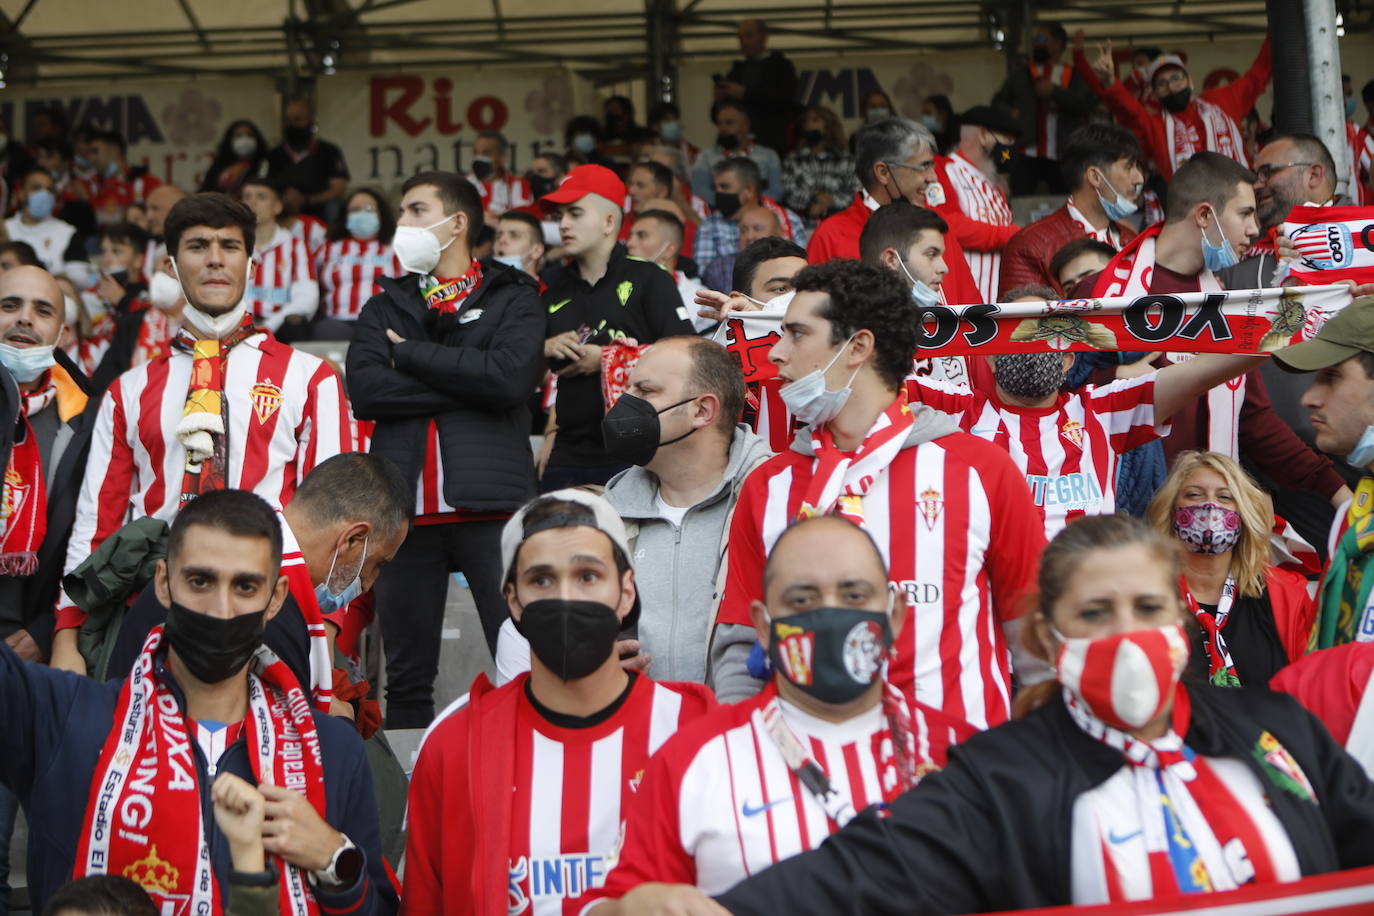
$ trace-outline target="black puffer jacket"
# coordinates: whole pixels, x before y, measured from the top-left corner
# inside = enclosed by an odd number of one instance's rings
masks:
[[[430,419],[437,420],[444,477],[444,501],[458,509],[481,511],[515,510],[535,494],[535,481],[528,435],[530,423],[526,402],[539,383],[543,367],[544,312],[532,277],[501,264],[483,261],[483,280],[454,314],[441,316],[425,307],[416,275],[379,281],[382,291],[370,299],[361,311],[347,358],[347,388],[356,418],[377,421],[369,451],[395,461],[413,485],[418,481],[424,462],[424,439]],[[392,345],[386,330],[393,330],[405,341]]]

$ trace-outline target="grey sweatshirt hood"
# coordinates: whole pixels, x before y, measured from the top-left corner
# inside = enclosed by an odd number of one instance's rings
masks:
[[[953,417],[923,404],[910,405],[914,422],[902,447],[908,448],[946,436],[960,431],[960,427]],[[814,457],[810,427],[803,427],[797,431],[790,446],[792,451],[808,457]]]

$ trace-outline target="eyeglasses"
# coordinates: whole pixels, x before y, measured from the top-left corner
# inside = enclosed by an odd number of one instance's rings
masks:
[[[912,170],[923,173],[928,173],[934,171],[935,167],[935,163],[933,159],[923,163],[913,164],[889,161],[885,163],[892,167],[898,167]]]
[[[1286,163],[1277,163],[1261,165],[1254,168],[1259,180],[1266,182],[1279,172],[1292,167],[1308,167],[1316,164],[1312,162],[1290,162]]]
[[[1161,89],[1169,89],[1187,84],[1188,77],[1185,71],[1175,69],[1162,74],[1157,75],[1153,83],[1154,87],[1157,91]]]

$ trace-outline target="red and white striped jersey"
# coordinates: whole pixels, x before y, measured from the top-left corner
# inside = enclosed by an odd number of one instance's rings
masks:
[[[618,898],[643,882],[692,884],[708,895],[718,894],[775,863],[816,847],[839,827],[789,768],[766,726],[763,711],[777,694],[772,684],[752,699],[717,709],[680,731],[651,762],[634,809],[629,812],[623,849],[603,888],[586,899]],[[893,766],[893,740],[881,704],[844,722],[823,721],[780,699],[782,718],[825,772],[833,788],[848,798],[855,810],[890,801],[904,790]],[[918,776],[944,767],[948,747],[974,733],[970,727],[926,706],[911,709]]]
[[[624,820],[636,799],[650,758],[678,729],[714,706],[704,688],[678,689],[637,675],[623,703],[605,721],[583,728],[555,726],[534,707],[527,692],[528,673],[469,702],[465,696],[436,718],[422,742],[410,785],[406,861],[407,912],[418,914],[487,914],[498,910],[478,904],[475,898],[506,901],[508,913],[535,916],[573,916],[578,896],[603,883],[622,840]],[[474,871],[495,876],[498,868],[502,884],[473,889]]]
[[[353,436],[349,405],[339,375],[319,358],[290,347],[263,333],[235,345],[227,356],[224,393],[227,405],[226,486],[255,492],[273,506],[285,506],[310,469],[331,456],[352,450]],[[150,515],[170,522],[180,505],[187,453],[175,433],[182,418],[194,359],[189,353],[173,350],[170,356],[137,366],[118,377],[104,394],[97,417],[64,569],[69,573],[116,530],[131,520]],[[59,610],[71,604],[63,594],[59,599]],[[65,623],[60,612],[58,628]]]
[[[306,244],[278,226],[270,244],[254,250],[252,275],[245,293],[251,312],[257,323],[276,331],[287,316],[294,315],[312,317],[319,303],[319,291]]]
[[[908,378],[906,384],[909,398],[955,417],[964,430],[1003,447],[1025,475],[1033,500],[1043,520],[1047,540],[1080,516],[1114,513],[1116,468],[1120,454],[1169,433],[1169,424],[1155,425],[1154,386],[1155,372],[1137,378],[1120,380],[1101,387],[1087,386],[1079,392],[1061,393],[1052,407],[1026,408],[1002,403],[995,393],[958,388],[944,383]]]
[[[366,302],[378,291],[377,279],[384,276],[393,277],[403,276],[404,272],[390,245],[375,239],[361,240],[349,237],[336,241],[326,241],[315,253],[313,259],[315,274],[320,284],[324,314],[328,317],[341,320],[355,320]]]
[[[289,230],[292,237],[301,241],[306,245],[307,252],[312,255],[327,241],[328,226],[317,218],[299,213]]]
[[[1009,654],[1002,624],[1024,613],[1023,597],[1033,585],[1045,536],[1022,475],[1003,450],[972,436],[956,433],[902,449],[862,498],[864,526],[883,554],[891,580],[908,603],[910,616],[895,642],[888,680],[912,701],[929,705],[980,729],[1007,720],[1010,706]],[[782,532],[795,520],[813,474],[814,458],[790,449],[762,464],[743,483],[731,527],[728,576],[717,622],[750,626],[750,602],[763,599],[764,559]]]
[[[467,174],[467,178],[479,191],[483,211],[499,214],[513,208],[529,205],[533,200],[532,192],[528,181],[522,176],[510,174],[502,178],[492,177],[483,182],[471,174]]]
[[[1363,206],[1374,205],[1374,193],[1369,188],[1371,172],[1374,172],[1374,132],[1370,132],[1372,126],[1368,124],[1358,130],[1352,149],[1354,177],[1353,185],[1357,185],[1357,189],[1350,196]]]
[[[1005,193],[959,152],[955,151],[950,157],[936,157],[936,172],[946,198],[957,202],[959,209],[970,219],[998,226],[1009,226],[1014,223],[1013,214]],[[984,302],[997,302],[1000,277],[1000,251],[980,251],[964,246],[964,256]]]

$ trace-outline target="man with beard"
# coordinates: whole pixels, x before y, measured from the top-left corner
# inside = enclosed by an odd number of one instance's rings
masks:
[[[963,429],[1005,448],[1025,475],[1034,502],[1043,518],[1047,540],[1072,521],[1085,515],[1110,514],[1115,510],[1116,466],[1121,453],[1169,433],[1168,419],[1200,395],[1264,361],[1267,357],[1209,354],[1131,378],[1069,392],[1062,390],[1064,377],[1073,363],[1074,353],[1053,351],[986,356],[996,379],[994,392],[970,391],[944,383],[912,378],[905,383],[909,398],[956,417]],[[1026,286],[1008,292],[1006,301],[1054,301],[1058,296],[1047,286]]]

